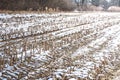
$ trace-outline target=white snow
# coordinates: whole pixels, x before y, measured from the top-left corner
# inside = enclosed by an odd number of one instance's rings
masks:
[[[1,78],[2,74],[0,71],[0,76]]]
[[[68,79],[71,80],[77,80],[74,78],[70,78],[72,79]]]
[[[35,34],[39,34],[43,33],[43,35],[37,36],[35,37],[37,42],[39,42],[44,41],[49,42],[49,40],[54,41],[52,45],[50,45],[51,47],[54,43],[54,47],[47,50],[43,49],[44,47],[40,45],[38,51],[38,49],[34,49],[34,54],[30,54],[32,50],[28,49],[25,53],[23,46],[22,48],[17,48],[17,50],[15,50],[21,54],[16,55],[20,60],[21,56],[24,62],[26,56],[27,57],[31,57],[31,61],[32,59],[34,61],[29,63],[25,62],[24,63],[29,69],[29,67],[36,68],[35,71],[30,71],[28,75],[30,76],[41,73],[40,72],[40,71],[44,71],[43,72],[48,70],[45,65],[41,67],[41,66],[44,62],[49,60],[48,57],[51,57],[54,51],[56,51],[55,55],[63,54],[62,55],[62,57],[60,57],[54,56],[56,60],[50,63],[50,65],[53,63],[59,66],[59,65],[61,66],[57,68],[48,76],[46,76],[50,78],[47,80],[53,80],[53,78],[52,74],[56,76],[57,78],[62,79],[62,75],[70,76],[69,80],[77,80],[77,77],[84,78],[88,77],[89,76],[92,80],[92,70],[94,73],[94,66],[99,67],[103,63],[100,61],[104,61],[106,59],[109,63],[107,66],[112,67],[109,61],[107,60],[113,57],[111,60],[113,62],[117,60],[115,56],[119,51],[120,39],[120,13],[109,13],[105,12],[101,13],[88,13],[86,14],[80,13],[74,12],[76,13],[62,13],[56,14],[58,13],[51,14],[43,13],[39,14],[35,13],[21,14],[0,14],[1,21],[0,22],[1,27],[0,28],[0,35],[7,33],[8,34],[15,31],[17,32],[21,30],[22,28],[26,36],[31,35],[31,31]],[[70,65],[66,67],[67,66],[61,65],[64,62],[63,57],[68,58],[70,57],[73,61],[74,62],[70,62],[77,66]],[[15,67],[20,70],[22,68],[20,68],[16,65],[10,66],[9,64],[5,64],[5,68],[3,70],[5,73],[7,69],[9,71],[14,71],[14,67]],[[74,35],[72,34],[78,35],[78,33],[81,37],[77,38],[76,37],[72,39],[70,35]],[[76,50],[72,53],[69,54],[69,51],[73,52],[72,51],[73,46],[78,46]],[[34,38],[31,37],[27,39],[34,44],[35,43]],[[7,72],[9,74],[17,78],[18,76],[13,73]],[[0,52],[0,56],[4,58],[3,52]],[[69,42],[65,42],[64,38],[68,38]],[[5,43],[4,42],[0,42],[0,44],[4,45]],[[87,43],[83,45],[77,45],[83,43]],[[12,35],[12,38],[15,38],[15,35]],[[0,77],[2,76],[2,72],[0,72]],[[2,41],[2,38],[0,38],[0,41]],[[10,42],[14,42],[12,39]],[[19,21],[20,17],[22,19]],[[10,60],[10,57],[7,59]],[[38,79],[42,80],[42,78]],[[20,44],[21,46],[21,43],[17,43]],[[67,49],[67,51],[64,50]],[[75,76],[75,78],[72,77]],[[47,43],[50,44],[52,43]],[[5,47],[8,48],[10,47]],[[71,47],[70,49],[68,48]],[[68,62],[69,63],[69,59]]]

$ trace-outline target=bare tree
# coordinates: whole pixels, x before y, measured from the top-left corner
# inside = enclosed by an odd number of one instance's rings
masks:
[[[120,0],[119,1],[119,8],[120,6]]]
[[[92,4],[96,6],[100,6],[99,5],[100,0],[92,0]]]
[[[83,10],[83,7],[85,3],[85,0],[75,0],[76,5],[77,3],[78,10],[82,10],[81,9]]]
[[[108,9],[110,5],[108,1],[106,0],[100,0],[100,4],[102,8],[103,6],[104,10],[107,10]]]
[[[80,7],[80,0],[75,0],[75,2],[77,6],[78,10]]]
[[[120,0],[111,0],[110,4],[112,5],[110,6],[119,6],[120,4]]]

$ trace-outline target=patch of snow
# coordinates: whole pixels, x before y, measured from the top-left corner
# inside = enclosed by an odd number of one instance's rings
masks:
[[[78,80],[74,78],[70,78],[72,79],[68,79],[71,80]]]
[[[53,80],[53,78],[49,78],[48,80]]]
[[[0,78],[2,76],[2,72],[0,72]]]

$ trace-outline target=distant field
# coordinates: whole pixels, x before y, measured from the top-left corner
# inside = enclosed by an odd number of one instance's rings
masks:
[[[119,74],[120,64],[120,13],[114,12],[115,13],[107,12],[79,12],[81,13],[73,12],[65,12],[57,13],[59,12],[51,13],[53,12],[49,13],[41,12],[43,13],[31,12],[9,12],[3,13],[5,12],[0,12],[0,80],[54,80],[58,79],[59,80],[103,80],[110,80],[114,78],[116,78],[115,80],[117,79],[117,74]]]

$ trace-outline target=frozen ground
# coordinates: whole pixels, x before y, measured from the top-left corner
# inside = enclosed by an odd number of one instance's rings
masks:
[[[30,14],[0,14],[0,80],[56,80],[54,79],[63,80],[80,80],[84,79],[89,80],[105,80],[103,79],[109,80],[113,79],[114,80],[119,80],[120,76],[119,77],[120,71],[119,72],[120,66],[120,13],[96,12],[90,12],[86,13],[49,13],[51,14],[44,13],[38,14],[34,13]]]

